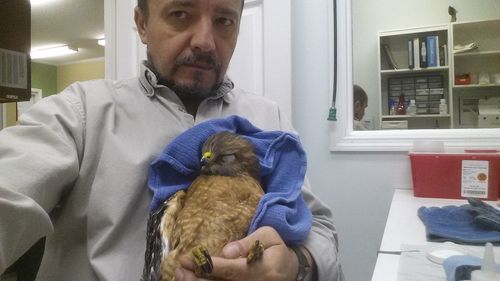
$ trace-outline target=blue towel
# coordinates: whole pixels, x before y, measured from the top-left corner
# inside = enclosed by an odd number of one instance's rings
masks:
[[[490,242],[494,244],[500,244],[500,231],[493,230],[484,228],[474,222],[474,216],[469,210],[469,205],[464,205],[462,206],[446,206],[441,208],[437,207],[423,207],[419,208],[418,215],[426,227],[427,240],[435,242],[450,241],[462,244],[479,244],[483,245],[487,242]]]
[[[287,244],[299,244],[305,240],[310,230],[312,223],[312,216],[310,210],[302,197],[301,191],[306,171],[306,157],[297,135],[278,131],[263,131],[255,127],[247,120],[238,116],[230,116],[225,118],[213,119],[199,124],[181,134],[172,141],[151,164],[148,181],[148,185],[154,193],[151,208],[152,212],[158,208],[164,201],[181,189],[186,189],[199,174],[202,145],[209,136],[219,131],[228,131],[242,135],[253,143],[261,166],[260,173],[262,185],[266,194],[262,197],[250,226],[248,233],[251,233],[261,226],[273,226]]]
[[[471,280],[471,272],[475,270],[481,269],[482,259],[474,256],[466,255],[458,255],[456,256],[452,256],[444,260],[443,265],[447,277],[447,281],[452,281]],[[500,271],[500,264],[496,264],[496,271]]]
[[[452,256],[444,260],[443,265],[446,275],[448,281],[452,281],[471,280],[471,272],[481,268],[481,259],[477,257],[473,256],[465,255],[458,255],[456,256]]]

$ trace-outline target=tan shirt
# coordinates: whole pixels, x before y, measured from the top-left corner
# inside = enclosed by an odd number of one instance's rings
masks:
[[[275,103],[259,96],[233,89],[228,79],[216,97],[207,99],[200,104],[196,118],[186,112],[181,100],[169,88],[157,84],[154,74],[143,66],[140,77],[122,81],[97,80],[73,84],[61,93],[44,99],[36,104],[20,118],[19,125],[0,131],[0,272],[2,272],[40,238],[47,235],[45,251],[37,280],[110,280],[139,280],[143,269],[147,218],[152,195],[146,184],[149,165],[158,153],[176,136],[196,124],[210,118],[236,114],[245,117],[262,130],[293,130]],[[319,280],[338,280],[340,265],[337,259],[337,240],[330,210],[304,189],[304,197],[313,211],[313,228],[305,245],[316,261],[319,272]]]

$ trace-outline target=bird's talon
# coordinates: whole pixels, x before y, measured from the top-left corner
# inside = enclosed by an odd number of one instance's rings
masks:
[[[212,272],[213,268],[213,263],[210,255],[207,249],[203,245],[199,245],[192,250],[193,259],[196,265],[198,270],[195,270],[198,272],[202,275],[210,274]]]
[[[264,252],[264,248],[263,244],[260,240],[256,240],[254,244],[250,247],[249,252],[247,258],[247,264],[253,263],[261,258],[262,258],[263,252]]]

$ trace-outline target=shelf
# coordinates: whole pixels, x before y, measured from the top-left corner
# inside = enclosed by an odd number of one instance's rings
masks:
[[[418,115],[382,115],[382,119],[403,119],[422,118],[448,118],[452,116],[449,114],[442,114],[444,115],[438,114],[422,114]]]
[[[418,73],[435,72],[437,71],[444,72],[448,71],[449,67],[450,66],[442,66],[438,67],[421,68],[415,69],[398,69],[382,70],[379,72],[383,75],[394,74],[406,74],[413,73],[411,74]]]
[[[500,56],[500,50],[494,50],[492,51],[475,51],[460,53],[454,54],[455,58],[475,58],[480,56],[484,57],[495,56]]]
[[[480,88],[485,88],[496,87],[500,87],[500,84],[472,84],[468,85],[453,85],[453,88],[456,89],[460,89],[475,88],[473,89]]]

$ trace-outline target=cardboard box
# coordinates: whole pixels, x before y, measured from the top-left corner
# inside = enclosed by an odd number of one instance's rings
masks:
[[[419,197],[441,198],[462,199],[468,197],[480,198],[486,200],[497,200],[500,195],[500,153],[459,153],[455,154],[447,153],[409,153],[411,164],[414,196]]]

